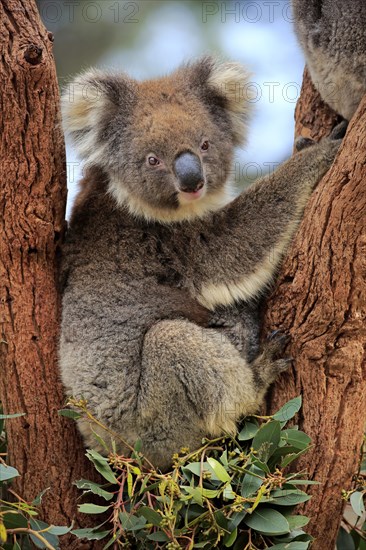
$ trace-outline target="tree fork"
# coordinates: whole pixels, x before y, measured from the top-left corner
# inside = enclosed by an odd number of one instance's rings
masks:
[[[66,525],[76,516],[77,489],[72,485],[73,481],[82,477],[93,478],[93,468],[84,455],[85,451],[73,422],[59,416],[57,411],[64,405],[64,396],[57,370],[57,355],[60,303],[57,287],[57,250],[63,233],[66,196],[65,154],[59,115],[59,94],[52,51],[53,37],[41,23],[34,0],[2,0],[0,7],[1,54],[0,71],[2,85],[0,125],[2,132],[0,172],[0,319],[1,329],[0,358],[1,362],[0,395],[5,413],[24,412],[24,417],[8,421],[7,428],[9,461],[19,470],[20,476],[14,481],[14,490],[29,502],[43,489],[50,487],[43,500],[43,518],[49,523]],[[96,548],[92,543],[85,544],[63,537],[62,548]]]
[[[299,427],[312,437],[314,447],[296,463],[296,470],[306,469],[310,478],[319,481],[320,485],[311,487],[312,499],[303,506],[301,511],[312,518],[307,529],[317,539],[311,548],[318,550],[334,547],[344,505],[340,491],[352,488],[352,477],[357,471],[365,421],[366,401],[366,363],[365,359],[366,325],[366,96],[349,126],[346,136],[333,166],[314,192],[306,209],[302,224],[284,262],[276,287],[268,301],[264,327],[265,331],[276,328],[289,332],[292,338],[288,354],[295,358],[294,368],[279,379],[274,386],[269,397],[268,411],[273,412],[292,397],[303,394],[303,406],[298,419]],[[296,134],[318,139],[329,132],[338,116],[323,103],[312,85],[309,75],[305,72],[302,93],[296,111]]]

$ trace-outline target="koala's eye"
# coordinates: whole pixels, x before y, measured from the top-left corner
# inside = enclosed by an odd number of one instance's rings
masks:
[[[158,166],[160,163],[159,159],[153,156],[149,156],[147,160],[149,165],[152,166]]]
[[[201,144],[201,150],[203,151],[207,151],[209,148],[209,143],[207,140],[205,141]]]

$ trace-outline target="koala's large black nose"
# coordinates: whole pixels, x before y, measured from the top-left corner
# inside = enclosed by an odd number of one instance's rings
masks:
[[[189,192],[191,193],[197,191],[203,187],[204,183],[204,176],[200,159],[194,153],[186,152],[179,155],[174,162],[174,168],[176,175],[179,180],[180,188],[183,192]]]

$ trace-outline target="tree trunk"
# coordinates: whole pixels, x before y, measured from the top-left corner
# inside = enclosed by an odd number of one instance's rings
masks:
[[[303,221],[282,268],[278,282],[268,302],[264,330],[279,328],[290,333],[292,340],[288,354],[295,358],[293,369],[278,380],[270,394],[268,410],[272,412],[292,397],[303,394],[303,406],[298,419],[299,427],[312,437],[314,447],[296,465],[297,470],[306,469],[310,478],[322,483],[311,488],[312,499],[302,507],[303,512],[311,518],[308,530],[316,539],[314,550],[334,549],[344,504],[341,498],[341,490],[352,488],[352,476],[357,472],[365,419],[366,403],[365,321],[366,309],[366,96],[350,124],[344,142],[333,166],[314,192],[306,209]],[[302,95],[296,110],[296,133],[317,138],[327,133],[336,120],[336,114],[323,104],[315,91],[307,74],[305,74]]]
[[[26,416],[7,422],[9,460],[22,474],[15,480],[14,490],[29,502],[43,489],[51,487],[43,500],[43,518],[53,524],[69,525],[76,516],[77,491],[72,485],[73,481],[82,477],[92,477],[92,467],[85,458],[83,447],[73,422],[58,416],[58,411],[65,401],[57,370],[57,347],[60,304],[57,289],[57,249],[63,231],[66,191],[64,144],[59,123],[59,95],[52,51],[53,38],[40,21],[34,0],[1,0],[0,9],[1,59],[0,63],[1,93],[1,122],[2,139],[0,155],[1,186],[0,197],[0,287],[1,356],[0,398],[6,413],[23,412]],[[91,548],[91,544],[83,546],[79,541],[65,541],[63,548]]]

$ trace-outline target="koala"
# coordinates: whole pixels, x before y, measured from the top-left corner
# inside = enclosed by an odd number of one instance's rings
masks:
[[[91,70],[76,78],[63,100],[65,126],[85,164],[85,174],[71,217],[62,258],[62,321],[59,354],[62,380],[68,394],[86,399],[90,410],[115,436],[121,452],[125,453],[140,439],[143,453],[157,468],[166,469],[182,446],[197,450],[203,437],[235,432],[238,419],[257,411],[271,382],[290,364],[279,356],[285,343],[284,337],[274,337],[258,349],[258,301],[271,283],[285,250],[297,226],[310,193],[331,165],[340,142],[327,140],[300,151],[277,170],[234,198],[229,178],[234,150],[245,141],[251,103],[246,93],[250,76],[242,65],[206,57],[180,67],[169,76],[141,82],[124,75]],[[90,425],[83,419],[78,424],[88,446],[99,448]],[[101,428],[98,435],[109,437]]]
[[[323,99],[327,103],[346,120],[350,120],[355,112],[363,96],[366,92],[366,4],[365,0],[309,0],[305,2],[301,0],[292,0],[293,13],[296,33],[305,55],[308,68],[313,82]]]

